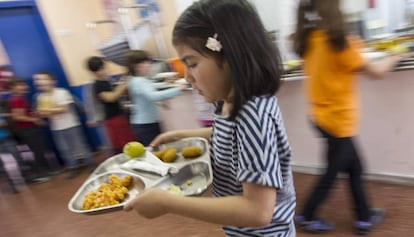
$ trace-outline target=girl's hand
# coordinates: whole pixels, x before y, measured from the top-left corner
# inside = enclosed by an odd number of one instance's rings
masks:
[[[124,207],[124,211],[130,211],[134,209],[138,214],[144,217],[149,218],[155,218],[163,215],[167,213],[166,208],[164,204],[167,203],[169,198],[172,194],[169,193],[160,189],[149,189],[139,194],[135,199],[134,199],[127,203]]]
[[[182,138],[179,131],[169,131],[171,132],[166,132],[159,135],[151,142],[150,146],[152,147],[156,147],[162,144],[163,144],[176,141]]]

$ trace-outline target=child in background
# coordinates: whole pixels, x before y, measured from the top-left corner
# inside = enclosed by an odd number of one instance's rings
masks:
[[[302,1],[298,10],[297,29],[294,39],[295,52],[304,59],[304,70],[307,76],[305,83],[309,107],[309,116],[318,133],[325,138],[326,144],[327,168],[307,200],[300,215],[296,217],[296,223],[306,231],[317,233],[330,231],[334,227],[329,223],[316,217],[317,208],[325,201],[340,171],[349,174],[349,182],[357,219],[353,225],[357,234],[365,234],[383,219],[383,211],[379,209],[371,209],[365,194],[362,177],[363,167],[356,147],[354,138],[357,134],[357,123],[359,115],[358,102],[358,94],[356,88],[356,73],[364,71],[369,75],[377,77],[392,69],[402,57],[398,55],[393,55],[380,61],[375,65],[369,63],[364,60],[359,51],[361,42],[346,36],[344,19],[340,11],[340,0],[310,0]]]
[[[98,149],[108,151],[112,149],[110,143],[104,124],[105,115],[104,112],[104,106],[96,97],[94,91],[94,81],[91,83],[85,84],[82,91],[83,103],[83,109],[85,112],[87,121],[86,122],[88,127],[92,128],[96,128],[99,138],[99,145]]]
[[[9,126],[8,122],[6,118],[10,115],[2,112],[5,112],[1,111],[0,116],[0,154],[11,154],[16,161],[19,168],[21,174],[27,183],[39,183],[47,181],[47,179],[39,178],[34,174],[30,174],[30,170],[27,169],[30,167],[26,167],[25,163],[22,158],[19,151],[17,149],[17,143],[13,137],[9,130]],[[13,190],[12,191],[16,193],[19,191],[15,188],[13,180],[6,174],[6,178]],[[3,102],[0,102],[1,106],[0,105],[2,111],[3,110]],[[4,165],[0,157],[0,163],[4,168]]]
[[[44,132],[41,126],[45,123],[36,114],[32,112],[31,107],[28,101],[25,97],[28,92],[28,87],[25,81],[19,78],[15,77],[9,80],[8,86],[11,90],[12,94],[8,101],[15,134],[22,143],[27,145],[34,154],[33,170],[36,176],[36,182],[45,182],[51,179],[48,175],[48,173],[53,173],[52,169],[45,157],[48,147],[46,141]]]
[[[94,89],[94,94],[97,100],[103,104],[104,112],[104,124],[112,147],[116,153],[122,152],[123,146],[127,143],[135,140],[133,133],[120,104],[119,99],[127,90],[127,84],[122,78],[116,88],[113,88],[108,78],[108,74],[105,65],[105,61],[99,57],[90,57],[87,62],[88,69],[92,72],[95,77]]]
[[[257,13],[247,0],[201,0],[196,2],[180,16],[173,31],[173,44],[186,68],[186,78],[204,97],[207,102],[220,104],[215,115],[213,127],[169,132],[159,135],[150,146],[154,146],[186,137],[203,137],[211,141],[210,155],[213,173],[212,191],[215,198],[203,197],[187,197],[170,193],[160,189],[148,189],[139,195],[125,206],[125,210],[135,210],[144,217],[153,218],[168,213],[176,214],[224,225],[224,230],[227,236],[278,236],[295,237],[295,231],[293,219],[296,204],[296,200],[290,163],[291,159],[291,150],[288,142],[282,117],[275,94],[281,83],[282,64],[278,51],[272,43]]]
[[[154,83],[146,77],[151,68],[151,61],[147,53],[141,50],[133,50],[128,53],[126,57],[129,73],[131,76],[128,81],[128,87],[129,93],[132,103],[130,122],[138,139],[144,146],[148,146],[155,137],[161,133],[160,121],[157,106],[157,101],[165,100],[176,96],[187,86],[167,89],[159,91],[155,88]]]
[[[92,170],[94,167],[94,162],[91,156],[90,150],[84,136],[80,121],[74,107],[74,100],[70,93],[66,89],[60,88],[56,88],[55,84],[55,80],[52,74],[48,72],[40,72],[32,76],[36,82],[37,88],[40,92],[37,97],[37,110],[40,116],[49,119],[51,129],[53,137],[58,149],[66,164],[66,166],[69,170],[69,175],[65,178],[72,179],[80,174],[78,159],[83,159],[85,164]]]

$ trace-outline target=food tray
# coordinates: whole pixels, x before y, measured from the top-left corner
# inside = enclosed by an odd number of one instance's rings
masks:
[[[209,144],[206,139],[197,137],[190,137],[174,142],[161,145],[155,149],[147,148],[144,157],[136,158],[151,163],[171,167],[171,171],[165,176],[145,171],[132,169],[127,169],[122,165],[132,160],[123,154],[119,154],[107,159],[97,167],[73,196],[68,205],[69,210],[76,213],[85,214],[99,214],[118,210],[122,210],[124,203],[133,198],[142,190],[149,188],[160,188],[166,190],[173,185],[178,186],[181,190],[180,195],[189,196],[199,195],[206,190],[212,181],[212,172],[209,154]],[[102,183],[107,182],[108,178],[111,174],[115,174],[121,177],[128,175],[133,177],[134,183],[130,188],[127,198],[120,204],[89,210],[82,210],[83,199],[88,192],[92,190],[96,190]],[[177,159],[171,163],[164,163],[153,154],[153,152],[167,147],[173,147],[177,149]],[[180,152],[182,148],[188,146],[199,146],[202,150],[202,154],[198,157],[189,159],[183,158]],[[191,179],[191,185],[186,184]]]
[[[145,184],[143,180],[133,174],[126,172],[115,171],[113,172],[108,172],[91,178],[86,181],[71,199],[68,205],[69,210],[76,213],[87,214],[98,214],[120,210],[122,209],[125,203],[134,198],[137,194],[145,189]],[[83,210],[82,207],[85,195],[91,191],[96,191],[100,185],[109,181],[109,176],[114,174],[121,178],[128,175],[132,177],[132,182],[130,186],[127,194],[124,200],[120,203],[115,205],[86,210]]]

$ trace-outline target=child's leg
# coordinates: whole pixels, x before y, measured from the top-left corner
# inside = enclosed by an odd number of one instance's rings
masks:
[[[31,128],[18,129],[17,132],[18,137],[28,146],[33,153],[35,157],[34,167],[35,171],[39,174],[46,174],[46,172],[50,170],[50,166],[48,162],[45,157],[45,155],[47,148],[46,141],[44,133],[40,127],[29,127]]]
[[[25,164],[25,163],[22,158],[19,151],[17,149],[17,144],[13,139],[9,138],[8,138],[3,141],[1,150],[7,153],[8,153],[12,154],[17,163],[21,174],[24,178],[28,178],[27,175],[27,170]]]
[[[359,156],[354,144],[352,142],[352,146],[354,151],[354,157],[350,166],[349,171],[349,182],[355,207],[358,220],[364,221],[368,221],[370,217],[369,208],[364,190],[362,177],[363,169]]]
[[[340,156],[341,148],[341,142],[333,137],[330,136],[325,138],[326,140],[326,157],[328,164],[324,174],[320,178],[316,186],[308,198],[305,204],[304,209],[302,213],[306,220],[313,220],[315,217],[315,213],[317,209],[328,196],[330,191],[334,184],[337,178],[337,176],[341,168],[342,161]]]
[[[60,130],[52,131],[52,132],[57,148],[65,162],[67,168],[73,170],[78,168],[78,165],[74,156],[73,155],[73,147],[71,147],[71,143],[73,139],[70,135],[69,129],[63,129],[65,130]]]
[[[0,174],[3,173],[4,173],[6,180],[12,190],[12,192],[17,193],[18,193],[18,191],[14,184],[14,183],[8,172],[5,167],[4,163],[1,157],[0,158]]]
[[[85,163],[88,165],[92,165],[94,162],[91,156],[91,153],[82,130],[81,126],[75,126],[77,127],[69,128],[67,132],[68,135],[71,139],[72,148],[76,151],[77,151],[80,157],[84,159]]]

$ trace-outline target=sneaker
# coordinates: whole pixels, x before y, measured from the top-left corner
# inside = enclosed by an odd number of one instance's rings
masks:
[[[38,177],[30,178],[28,181],[27,179],[28,183],[34,184],[38,184],[47,182],[51,180],[51,177],[47,176],[42,176],[44,177]]]
[[[372,228],[380,223],[384,220],[385,215],[385,211],[381,209],[371,209],[370,212],[371,215],[369,221],[356,221],[354,224],[355,233],[359,235],[365,235],[369,233]]]
[[[325,233],[333,230],[334,228],[334,226],[326,221],[325,221],[321,219],[314,219],[310,221],[306,220],[304,216],[296,216],[295,219],[295,223],[303,230],[310,233]]]

